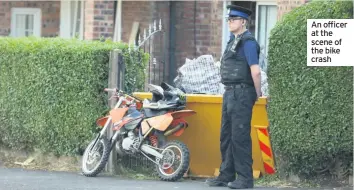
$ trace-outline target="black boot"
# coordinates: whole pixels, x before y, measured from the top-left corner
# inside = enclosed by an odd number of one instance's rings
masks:
[[[210,186],[219,186],[226,187],[228,183],[229,182],[233,180],[229,180],[225,178],[223,178],[219,176],[219,177],[214,178],[210,178],[206,180],[206,183]]]
[[[241,180],[239,179],[232,182],[230,182],[226,185],[230,188],[233,189],[243,189],[252,188],[254,187],[254,183],[253,180]]]

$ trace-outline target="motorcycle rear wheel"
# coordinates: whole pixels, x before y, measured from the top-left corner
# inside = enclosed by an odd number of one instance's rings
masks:
[[[98,139],[95,146],[91,151],[95,151],[94,150],[97,146],[102,145],[103,149],[101,157],[99,161],[92,170],[88,169],[86,164],[88,163],[89,156],[90,150],[96,140],[96,139],[90,142],[85,151],[82,158],[82,172],[84,176],[90,177],[94,177],[98,175],[104,168],[109,158],[110,152],[110,141],[109,141],[105,138],[101,138],[103,139]]]
[[[182,178],[189,168],[190,160],[190,153],[188,148],[183,142],[176,140],[172,140],[174,141],[169,141],[162,147],[160,148],[164,149],[163,153],[164,152],[170,151],[171,148],[175,148],[179,151],[181,155],[179,156],[181,160],[181,162],[176,170],[170,168],[172,167],[165,166],[168,168],[162,168],[162,164],[156,165],[156,170],[159,177],[162,181],[168,181],[173,182],[178,180]],[[176,158],[174,158],[173,163],[174,164]],[[171,170],[175,170],[172,173]],[[175,155],[173,156],[176,157]],[[163,159],[166,157],[162,158]]]

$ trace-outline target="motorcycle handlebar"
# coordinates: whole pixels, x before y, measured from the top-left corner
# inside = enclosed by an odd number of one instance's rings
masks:
[[[130,98],[138,102],[142,102],[142,100],[138,98],[128,94],[122,91],[117,89],[118,88],[105,88],[104,91],[109,92],[111,92],[123,94],[123,96]]]
[[[109,92],[117,92],[117,89],[115,88],[105,88],[104,91]]]

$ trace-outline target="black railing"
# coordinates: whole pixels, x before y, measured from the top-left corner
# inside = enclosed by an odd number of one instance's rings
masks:
[[[150,24],[148,29],[144,29],[142,35],[138,33],[138,38],[137,42],[134,46],[135,49],[140,49],[149,54],[150,57],[148,63],[146,70],[146,84],[152,83],[153,84],[159,84],[163,81],[167,81],[168,77],[166,58],[166,52],[167,48],[165,31],[162,27],[162,23],[161,18],[158,24],[155,20],[152,25]]]

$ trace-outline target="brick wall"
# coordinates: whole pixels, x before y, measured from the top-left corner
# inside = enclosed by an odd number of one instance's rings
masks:
[[[282,18],[281,17],[292,10],[292,9],[302,5],[309,1],[307,0],[277,0],[278,10],[278,20]]]
[[[41,8],[42,14],[42,29],[41,33],[43,37],[54,37],[59,35],[60,15],[60,2],[58,1],[49,2],[41,1],[27,1],[23,2],[19,1],[0,1],[0,36],[8,36],[11,31],[11,8],[20,8],[24,7],[33,8]]]
[[[158,33],[154,35],[154,37],[147,41],[141,48],[150,53],[151,56],[150,63],[147,67],[148,72],[147,77],[151,79],[150,81],[146,80],[148,84],[150,82],[156,84],[161,82],[163,78],[168,78],[169,60],[168,51],[169,53],[169,25],[170,21],[169,17],[170,13],[170,1],[122,1],[122,41],[128,44],[131,33],[132,27],[134,22],[139,22],[139,30],[138,32],[142,41],[144,38],[144,29],[146,29],[147,36],[148,34],[149,24],[153,25],[155,20],[157,30],[159,26],[159,21],[161,18],[162,24],[162,28],[164,31],[164,33]],[[156,58],[156,64],[153,64],[153,58]]]
[[[170,13],[169,2],[163,2],[157,1],[159,2],[149,1],[123,1],[122,6],[122,41],[128,43],[132,30],[131,32],[134,21],[139,23],[139,35],[143,41],[144,37],[144,28],[148,36],[148,31],[150,24],[153,28],[154,21],[156,21],[156,28],[158,30],[160,18],[162,22],[162,29],[165,31],[164,36],[167,41],[169,36],[169,24],[170,20],[169,17]],[[162,45],[159,43],[155,43],[152,48],[158,49]],[[158,41],[161,35],[157,34],[153,40]],[[146,45],[146,49],[149,44],[148,42]]]
[[[113,38],[114,24],[114,1],[108,0],[96,1],[98,0],[86,0],[85,3],[85,16],[84,35],[84,39],[89,40],[95,40],[101,38],[99,37],[108,38]]]
[[[173,27],[175,30],[175,45],[174,49],[166,49],[166,70],[165,75],[167,75],[169,70],[168,69],[169,60],[168,51],[174,51],[176,65],[176,69],[184,64],[186,58],[192,59],[205,54],[212,54],[216,60],[220,59],[222,39],[222,1],[195,1],[180,1],[174,3],[176,7],[176,16],[175,14],[176,23]],[[122,40],[128,43],[133,22],[135,21],[139,22],[140,33],[143,34],[143,29],[148,28],[150,23],[152,23],[154,19],[158,19],[162,18],[163,24],[163,28],[167,30],[164,37],[169,46],[170,4],[172,2],[148,1],[123,1],[122,6],[123,13],[122,20]],[[153,52],[153,56],[159,58],[163,59],[161,52],[165,50],[161,48],[162,43],[157,39],[152,47],[156,49]],[[153,70],[150,68],[151,75],[159,73],[156,71],[164,69],[157,65],[158,69]]]
[[[220,58],[222,39],[222,1],[187,1],[183,2],[177,2],[177,9],[176,38],[176,63],[178,67],[184,64],[186,58],[192,59],[205,54],[211,54],[216,59]]]
[[[153,19],[153,14],[154,12],[158,12],[158,10],[154,9],[153,4],[155,4],[155,2],[147,1],[140,2],[132,1],[123,1],[122,6],[122,41],[128,43],[131,32],[132,27],[134,22],[139,22],[139,26],[140,30],[142,30],[149,27],[147,26],[152,23]]]

